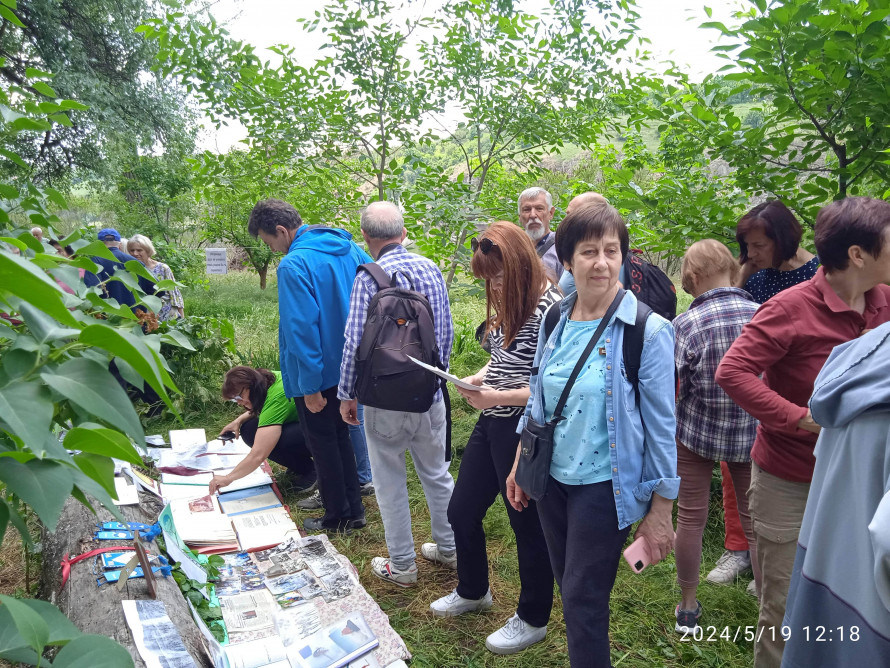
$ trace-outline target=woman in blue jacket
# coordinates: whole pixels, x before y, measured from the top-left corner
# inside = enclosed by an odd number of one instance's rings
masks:
[[[562,593],[571,666],[610,667],[609,631],[609,601],[622,549],[632,524],[642,519],[635,537],[645,537],[652,563],[663,559],[672,549],[674,535],[670,510],[679,488],[676,467],[673,352],[674,340],[672,325],[654,313],[637,325],[645,328],[639,372],[638,393],[626,376],[623,343],[626,329],[637,321],[637,299],[618,284],[619,271],[629,246],[627,229],[616,209],[602,201],[572,212],[557,229],[556,248],[560,260],[575,278],[577,292],[560,302],[560,319],[548,338],[542,329],[530,383],[531,395],[519,427],[520,433],[529,417],[542,424],[553,417],[555,406],[577,361],[614,300],[618,304],[576,381],[556,429],[547,490],[537,505],[555,577]],[[507,482],[508,499],[517,511],[527,506],[528,496],[515,482],[516,463]]]

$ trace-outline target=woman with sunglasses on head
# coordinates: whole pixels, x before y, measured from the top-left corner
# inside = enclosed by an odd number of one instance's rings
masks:
[[[480,387],[478,391],[458,389],[471,406],[483,411],[466,446],[447,514],[455,534],[456,555],[441,555],[434,543],[422,546],[422,556],[457,569],[459,580],[456,590],[430,604],[434,616],[452,616],[471,611],[488,609],[492,606],[483,519],[499,494],[503,497],[516,539],[521,590],[516,614],[487,638],[486,647],[497,654],[513,654],[544,638],[553,602],[553,579],[543,533],[533,504],[523,513],[516,512],[506,502],[506,479],[513,463],[517,443],[516,428],[529,396],[529,382],[542,316],[561,297],[558,290],[546,277],[544,268],[527,233],[513,223],[497,222],[472,242],[471,268],[475,276],[485,280],[487,308],[487,337],[492,357],[487,365],[464,381]]]
[[[606,668],[610,667],[609,602],[624,544],[633,524],[641,520],[635,538],[644,538],[652,564],[669,554],[674,540],[671,511],[680,483],[676,470],[674,395],[674,334],[670,322],[652,312],[644,320],[634,294],[619,287],[619,271],[629,248],[628,230],[618,211],[603,201],[574,210],[560,224],[556,233],[557,256],[576,281],[576,292],[560,301],[558,319],[549,335],[540,334],[531,380],[531,396],[519,426],[540,437],[539,441],[522,436],[523,449],[513,448],[517,463],[522,453],[538,453],[544,478],[526,477],[537,461],[524,460],[520,480],[539,482],[537,511],[545,536],[553,571],[561,590],[570,662],[574,668]],[[526,513],[532,502],[517,482],[515,463],[507,481],[507,497],[516,512]],[[627,374],[637,365],[632,357],[624,358],[626,336],[631,356],[637,348],[629,344],[642,343],[635,385]],[[551,438],[544,433],[555,423]]]
[[[268,458],[287,469],[291,480],[291,487],[296,493],[310,491],[316,487],[316,474],[313,462],[306,446],[295,403],[285,396],[280,372],[237,365],[226,373],[222,388],[222,396],[246,409],[244,413],[223,428],[219,437],[235,438],[240,436],[252,451],[228,475],[214,475],[208,489],[212,494],[253,472]]]

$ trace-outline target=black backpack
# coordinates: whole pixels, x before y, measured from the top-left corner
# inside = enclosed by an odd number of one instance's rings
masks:
[[[661,269],[643,259],[635,252],[631,251],[627,255],[624,264],[628,285],[624,286],[633,292],[638,301],[646,304],[655,312],[669,321],[673,320],[676,316],[677,302],[676,289],[673,283]]]
[[[625,324],[622,350],[626,374],[634,389],[637,406],[639,406],[639,372],[643,347],[646,321],[654,310],[646,304],[638,300],[635,321],[633,325]],[[545,316],[545,326],[544,331],[546,339],[550,337],[560,317],[560,301],[551,305]]]
[[[442,384],[439,377],[411,361],[409,356],[442,369],[439,350],[435,335],[433,311],[426,297],[413,289],[413,283],[403,272],[412,289],[398,287],[394,276],[389,276],[376,262],[359,265],[357,271],[366,271],[377,282],[378,292],[371,298],[362,336],[356,355],[356,397],[361,404],[387,410],[420,413],[430,410],[436,392]]]

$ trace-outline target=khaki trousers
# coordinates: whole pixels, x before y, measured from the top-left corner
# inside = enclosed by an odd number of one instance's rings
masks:
[[[751,486],[748,491],[749,509],[751,516],[756,546],[757,557],[762,575],[757,639],[754,648],[755,668],[780,668],[785,641],[782,635],[782,629],[786,600],[796,553],[797,542],[807,500],[810,484],[788,481],[768,473],[752,462]]]

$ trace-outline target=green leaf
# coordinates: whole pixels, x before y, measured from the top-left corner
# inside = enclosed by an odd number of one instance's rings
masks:
[[[70,468],[54,461],[33,459],[23,464],[4,456],[0,461],[0,477],[6,485],[8,490],[14,493],[23,501],[32,507],[50,531],[55,531],[60,514],[73,485],[73,474]]]
[[[29,131],[44,132],[51,129],[51,124],[47,122],[28,117],[21,117],[9,124],[12,129],[16,131]],[[2,10],[2,6],[0,6],[0,10]]]
[[[52,664],[53,668],[132,668],[134,664],[130,652],[108,637],[97,635],[82,635],[69,642],[58,654]]]
[[[21,601],[6,595],[0,595],[0,604],[7,609],[12,621],[25,643],[39,655],[49,642],[50,634],[48,625],[36,611]]]
[[[95,256],[115,262],[119,262],[103,242],[96,240],[89,242],[81,240],[70,244],[79,256]]]
[[[15,13],[4,4],[0,4],[0,16],[1,16],[15,25],[21,28],[26,28],[25,24],[15,15]]]
[[[35,352],[21,349],[12,349],[5,353],[2,358],[3,368],[10,380],[16,380],[24,376],[35,369],[36,363],[38,358]]]
[[[80,334],[80,329],[62,327],[54,320],[28,303],[22,303],[20,308],[22,316],[29,328],[31,334],[38,342],[43,343],[56,340],[70,338],[75,338]]]
[[[138,417],[126,393],[106,367],[92,360],[81,358],[74,358],[64,363],[52,372],[48,370],[41,373],[41,378],[45,383],[84,411],[123,430],[138,443],[144,443],[144,433]]]
[[[126,360],[155,390],[171,410],[175,410],[164,386],[166,382],[173,390],[178,391],[167,373],[160,364],[156,354],[134,336],[120,331],[106,325],[99,324],[89,326],[82,331],[80,341],[88,345],[94,345],[110,352]]]
[[[4,499],[0,498],[0,546],[2,544],[5,533],[10,520],[10,511]],[[0,651],[2,651],[2,643],[0,643]],[[3,628],[1,624],[0,628]]]
[[[80,630],[57,608],[48,602],[36,599],[15,599],[36,612],[47,625],[49,632],[48,645],[57,645],[64,644],[82,635]],[[28,647],[28,643],[24,640],[16,627],[10,610],[5,606],[0,606],[0,656],[3,656],[10,651]],[[33,663],[36,663],[36,654]]]
[[[38,81],[30,85],[40,93],[48,97],[54,98],[58,97],[54,89],[44,82]]]
[[[87,453],[72,456],[79,470],[93,481],[99,484],[106,493],[112,496],[115,496],[114,475],[114,464],[112,460],[107,457],[94,454]],[[78,479],[78,483],[84,482]]]
[[[51,202],[52,202],[57,206],[62,209],[67,209],[68,205],[63,195],[59,191],[55,189],[50,187],[45,187],[44,191]]]
[[[7,149],[0,148],[0,154],[13,162],[24,169],[30,169],[29,165],[16,153]]]
[[[67,432],[64,441],[64,446],[69,449],[111,457],[130,462],[138,465],[142,465],[142,458],[127,438],[121,433],[93,423],[83,423]]]
[[[50,430],[54,407],[49,391],[37,379],[27,382],[13,382],[0,389],[0,425],[20,438],[27,446],[41,444]]]
[[[161,336],[161,340],[166,343],[173,345],[192,351],[197,351],[187,336],[181,331],[173,329],[167,332]]]
[[[62,323],[73,327],[77,327],[77,322],[66,307],[63,298],[64,290],[42,270],[26,259],[19,256],[0,252],[0,293],[5,292],[11,293],[36,307]]]
[[[29,529],[25,521],[13,506],[13,505],[7,502],[7,507],[9,514],[10,523],[16,528],[23,543],[30,548],[33,544]]]

